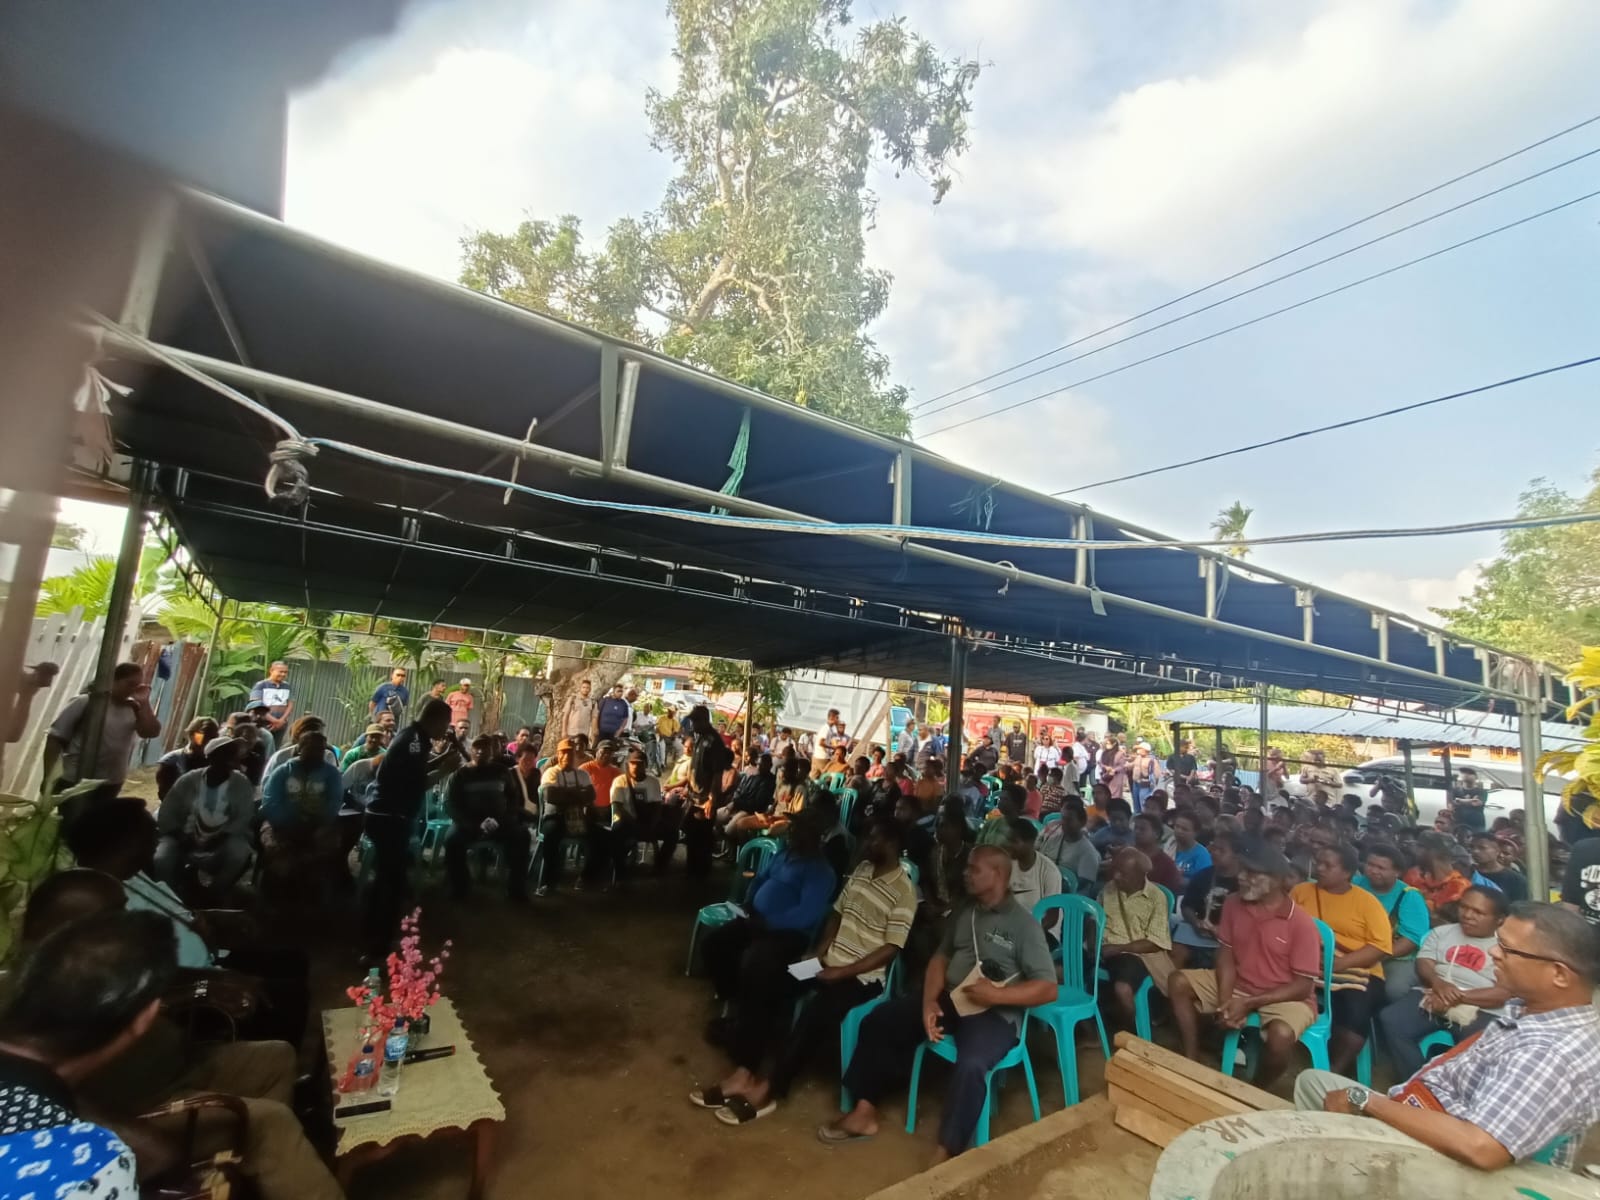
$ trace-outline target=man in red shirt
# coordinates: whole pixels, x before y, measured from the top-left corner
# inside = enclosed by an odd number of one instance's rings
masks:
[[[464,727],[464,731],[470,735],[472,712],[476,702],[472,690],[472,681],[468,678],[461,678],[458,689],[443,697],[451,710],[452,725],[459,728]]]
[[[1321,939],[1313,917],[1295,904],[1287,892],[1294,871],[1282,854],[1262,842],[1239,848],[1239,891],[1225,900],[1217,931],[1218,946],[1216,970],[1185,970],[1172,973],[1168,993],[1186,1057],[1198,1059],[1200,1013],[1213,1014],[1223,1028],[1242,1029],[1252,1012],[1260,1015],[1263,1047],[1256,1083],[1266,1087],[1285,1070],[1296,1042],[1314,1018],[1313,982],[1321,976]]]

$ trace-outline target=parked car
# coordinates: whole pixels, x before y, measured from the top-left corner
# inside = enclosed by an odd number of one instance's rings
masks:
[[[1524,808],[1523,778],[1518,764],[1457,759],[1452,768],[1471,767],[1487,790],[1484,818],[1491,828],[1496,820]],[[1416,756],[1413,760],[1413,791],[1422,825],[1431,825],[1448,800],[1442,763],[1430,756]],[[1345,794],[1359,795],[1364,806],[1377,801],[1370,794],[1372,787],[1384,776],[1403,783],[1405,777],[1404,758],[1397,755],[1372,760],[1344,774]],[[1543,784],[1546,826],[1552,834],[1557,834],[1554,818],[1559,808],[1564,780],[1550,775]]]

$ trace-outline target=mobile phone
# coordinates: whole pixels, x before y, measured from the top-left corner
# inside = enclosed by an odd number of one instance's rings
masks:
[[[392,1105],[390,1100],[382,1099],[354,1104],[336,1108],[333,1113],[333,1119],[338,1120],[364,1115],[380,1113],[389,1111]]]

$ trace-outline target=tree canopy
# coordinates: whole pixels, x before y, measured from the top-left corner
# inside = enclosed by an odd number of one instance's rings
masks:
[[[952,185],[951,166],[965,148],[977,62],[947,59],[899,18],[873,22],[848,38],[852,0],[669,0],[680,77],[671,94],[649,91],[645,102],[655,147],[673,158],[679,167],[658,209],[614,223],[601,246],[586,245],[577,217],[531,218],[507,234],[480,230],[463,240],[462,283],[532,309],[563,316],[607,333],[651,346],[771,394],[878,431],[902,435],[909,430],[906,388],[891,382],[889,362],[865,331],[887,306],[891,277],[865,264],[864,233],[874,218],[875,197],[867,185],[868,169],[878,161],[927,179],[936,204]]]
[[[1584,645],[1600,645],[1600,524],[1590,523],[1504,531],[1498,556],[1484,567],[1472,592],[1457,607],[1434,609],[1451,631],[1519,653],[1541,658],[1563,666],[1579,659]],[[1519,499],[1518,516],[1541,517],[1600,511],[1600,471],[1598,467],[1591,475],[1588,489],[1581,496],[1566,492],[1539,478]]]
[[[1252,507],[1245,506],[1241,501],[1236,500],[1228,507],[1219,511],[1210,524],[1210,528],[1216,539],[1237,543],[1244,538],[1248,522],[1254,511]],[[1249,555],[1249,547],[1242,545],[1233,545],[1224,551],[1231,557],[1242,559]]]

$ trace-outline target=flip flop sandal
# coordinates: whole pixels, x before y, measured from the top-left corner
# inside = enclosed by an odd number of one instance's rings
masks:
[[[876,1135],[852,1133],[829,1124],[824,1124],[817,1127],[816,1132],[816,1137],[818,1141],[826,1145],[838,1145],[871,1140]]]
[[[730,1099],[724,1095],[718,1085],[706,1088],[693,1090],[689,1095],[689,1099],[692,1104],[698,1107],[715,1110],[722,1108]]]
[[[776,1112],[777,1105],[775,1101],[769,1099],[759,1108],[755,1107],[749,1099],[743,1096],[728,1097],[726,1104],[716,1112],[716,1118],[723,1123],[736,1126],[752,1122]]]

